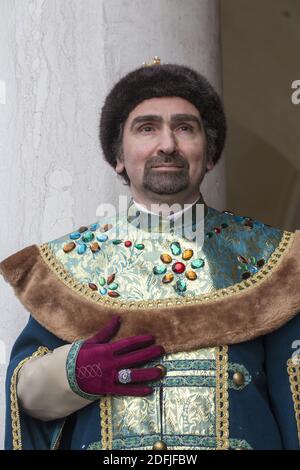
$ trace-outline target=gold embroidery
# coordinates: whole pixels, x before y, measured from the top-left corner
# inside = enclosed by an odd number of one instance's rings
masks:
[[[298,355],[289,359],[287,363],[288,368],[287,368],[294,405],[295,415],[297,426],[299,444],[300,442],[300,355]]]
[[[22,367],[26,363],[31,359],[35,357],[43,356],[51,351],[45,347],[39,347],[37,351],[32,354],[32,356],[26,358],[21,361],[17,366],[14,371],[12,376],[10,388],[11,404],[11,412],[12,428],[13,446],[13,450],[22,450],[22,441],[20,419],[17,392],[17,381],[19,372]]]
[[[156,384],[151,395],[137,397],[125,396],[114,396],[112,400],[112,421],[114,442],[117,448],[125,448],[128,436],[135,436],[135,444],[131,444],[135,450],[144,446],[138,442],[138,436],[157,436],[153,442],[159,437],[164,441],[164,435],[169,437],[173,443],[168,442],[168,448],[174,448],[176,439],[179,442],[192,442],[194,446],[200,439],[215,435],[215,416],[216,412],[215,387],[215,364],[216,347],[203,349],[166,355],[161,363],[166,367],[167,372],[161,383]]]
[[[100,399],[100,412],[101,432],[102,450],[112,450],[112,443],[113,439],[112,432],[112,427],[111,404],[111,396],[107,395]]]
[[[65,422],[64,422],[59,431],[58,435],[55,440],[53,446],[52,444],[51,450],[58,450],[60,445],[63,431]]]
[[[228,387],[228,346],[221,346],[216,349],[216,432],[217,450],[227,450],[229,447],[229,418]]]
[[[237,294],[246,289],[255,288],[271,275],[281,262],[283,257],[290,249],[295,237],[295,233],[284,231],[282,238],[278,246],[274,251],[267,262],[260,271],[248,279],[223,289],[216,289],[209,293],[194,297],[169,298],[165,299],[141,301],[127,301],[123,299],[114,299],[101,295],[95,291],[91,290],[89,286],[80,283],[66,270],[61,262],[59,262],[52,252],[50,246],[46,243],[38,247],[41,257],[48,266],[59,278],[64,284],[82,296],[94,302],[105,304],[110,307],[118,309],[142,308],[155,309],[162,307],[180,307],[186,304],[196,304],[204,302],[211,302]]]

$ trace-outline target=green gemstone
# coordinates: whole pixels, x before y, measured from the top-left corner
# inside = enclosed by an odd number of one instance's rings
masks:
[[[254,256],[250,256],[248,260],[249,263],[252,264],[256,264],[256,258]]]
[[[177,255],[181,254],[181,247],[179,242],[172,242],[170,246],[171,251],[174,256],[179,256]]]
[[[82,236],[82,241],[85,242],[90,242],[94,237],[94,233],[90,231],[86,231]]]
[[[106,282],[105,278],[101,276],[100,278],[99,276],[99,282],[100,286],[104,286],[106,283]]]
[[[178,281],[177,279],[176,285],[176,289],[178,292],[182,292],[186,291],[187,285],[185,280],[183,279],[179,279]]]
[[[198,259],[193,260],[191,264],[192,268],[196,269],[201,268],[204,266],[205,262],[202,258]]]
[[[153,273],[158,275],[159,274],[165,274],[167,270],[167,267],[165,266],[155,266],[153,269]]]
[[[244,271],[248,271],[248,265],[246,264],[241,264],[240,267],[241,270]]]
[[[109,289],[112,290],[116,290],[119,286],[118,284],[113,282],[114,283],[110,283],[108,286]]]
[[[207,238],[212,238],[214,234],[213,232],[209,232],[206,234]]]
[[[228,224],[226,223],[222,223],[221,226],[223,228],[228,228]]]
[[[138,243],[134,245],[137,249],[142,250],[144,249],[145,245],[142,243]]]
[[[112,241],[114,245],[117,245],[122,243],[122,240],[118,239],[116,239]]]

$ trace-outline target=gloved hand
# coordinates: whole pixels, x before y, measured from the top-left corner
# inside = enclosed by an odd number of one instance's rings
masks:
[[[110,322],[95,335],[83,343],[77,356],[75,370],[77,383],[80,389],[86,393],[96,395],[107,394],[111,394],[131,396],[144,396],[149,394],[153,391],[151,387],[140,385],[134,385],[133,383],[159,379],[164,372],[159,368],[128,369],[149,361],[165,354],[164,347],[157,345],[153,345],[155,342],[155,338],[149,334],[134,336],[111,343],[107,343],[117,332],[120,326],[120,317],[114,316]],[[121,376],[118,375],[121,369]]]

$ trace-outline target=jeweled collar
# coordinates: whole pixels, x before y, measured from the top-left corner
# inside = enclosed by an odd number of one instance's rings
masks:
[[[70,342],[93,335],[107,324],[113,314],[118,314],[122,319],[121,327],[114,340],[138,334],[150,333],[154,335],[158,344],[162,344],[168,353],[182,351],[189,351],[197,348],[244,342],[272,332],[294,317],[300,309],[300,231],[295,233],[283,232],[281,239],[263,267],[250,278],[224,288],[218,288],[191,298],[172,298],[136,301],[102,296],[88,286],[77,281],[68,269],[68,265],[60,262],[52,251],[50,243],[28,246],[0,262],[0,272],[14,289],[15,293],[25,307],[42,326],[55,335],[64,340]],[[82,267],[83,258],[78,255],[78,270]],[[215,233],[215,241],[220,240],[220,231]],[[207,229],[211,224],[209,214]],[[65,244],[65,236],[60,239]],[[220,256],[224,255],[221,249]]]

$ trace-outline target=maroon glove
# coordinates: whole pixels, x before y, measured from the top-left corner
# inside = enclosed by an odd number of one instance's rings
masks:
[[[148,386],[136,385],[132,383],[159,379],[164,372],[159,368],[130,369],[165,354],[164,347],[157,345],[153,345],[155,342],[155,338],[149,334],[134,336],[111,343],[107,343],[117,332],[120,326],[120,317],[114,316],[110,322],[95,335],[83,343],[79,351],[76,362],[76,378],[78,386],[83,392],[94,395],[109,394],[132,396],[144,396],[153,392],[152,388]]]

